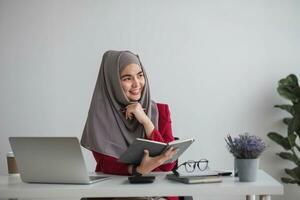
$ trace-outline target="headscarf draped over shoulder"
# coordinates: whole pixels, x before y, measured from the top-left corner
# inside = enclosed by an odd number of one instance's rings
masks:
[[[158,128],[158,112],[156,104],[150,98],[150,89],[146,73],[138,55],[136,55],[129,51],[107,51],[103,55],[99,73],[90,106],[87,119],[81,140],[81,145],[90,150],[98,152],[102,154],[118,158],[136,138],[144,138],[144,128],[136,119],[132,120],[126,120],[124,112],[124,108],[131,103],[124,93],[120,81],[120,71],[129,64],[138,64],[142,69],[145,79],[145,85],[141,95],[139,102],[153,123],[156,129]]]

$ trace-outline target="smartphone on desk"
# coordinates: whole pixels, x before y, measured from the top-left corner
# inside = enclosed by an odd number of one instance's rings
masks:
[[[129,176],[128,178],[129,182],[133,184],[144,183],[153,183],[155,179],[155,176]]]

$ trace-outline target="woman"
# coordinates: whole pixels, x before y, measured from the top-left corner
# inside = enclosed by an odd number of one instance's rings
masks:
[[[137,166],[129,165],[118,162],[120,156],[136,138],[145,138],[151,140],[163,142],[169,142],[174,140],[172,133],[169,107],[165,104],[158,104],[150,99],[150,91],[147,76],[138,56],[129,51],[107,51],[103,56],[100,70],[94,92],[83,134],[81,141],[82,146],[92,151],[97,163],[96,170],[105,173],[124,175],[129,175],[146,174],[152,171],[170,171],[175,165],[175,163],[163,164],[165,161],[170,159],[177,151],[171,148],[161,155],[153,157],[149,157],[149,152],[145,150],[142,162]],[[168,199],[178,199],[174,198],[168,197]]]

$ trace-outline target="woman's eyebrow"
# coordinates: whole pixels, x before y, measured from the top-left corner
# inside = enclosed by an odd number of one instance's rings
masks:
[[[129,74],[125,74],[120,77],[122,78],[127,77],[131,77],[131,75]]]
[[[125,74],[121,76],[121,78],[128,77],[132,77],[132,75],[130,74]],[[142,71],[141,71],[136,74],[138,75],[143,73],[143,71]]]

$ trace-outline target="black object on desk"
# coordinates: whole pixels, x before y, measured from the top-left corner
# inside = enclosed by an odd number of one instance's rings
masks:
[[[215,171],[217,172],[219,176],[229,176],[233,173],[230,171]]]
[[[133,184],[144,183],[153,183],[155,179],[155,176],[129,176],[128,178],[129,182]]]

